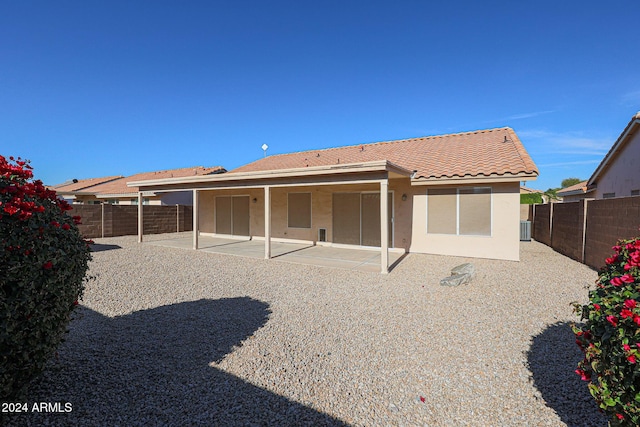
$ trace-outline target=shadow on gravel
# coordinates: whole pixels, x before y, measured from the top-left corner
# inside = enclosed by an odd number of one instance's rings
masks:
[[[95,244],[95,243],[90,245],[91,252],[98,252],[117,249],[121,249],[121,246],[117,245],[107,244]]]
[[[32,386],[28,395],[29,407],[35,402],[72,403],[72,413],[33,413],[13,415],[9,425],[247,425],[347,425],[338,420],[210,366],[211,361],[220,361],[267,322],[270,312],[268,304],[247,297],[187,302],[137,312],[124,316],[109,318],[84,307],[79,308],[66,341],[60,348],[59,357]]]
[[[527,356],[529,368],[532,373],[533,383],[540,392],[548,407],[554,409],[564,423],[570,426],[607,426],[607,418],[599,412],[597,405],[588,390],[586,383],[574,372],[583,355],[577,345],[570,324],[565,322],[551,325],[539,335],[535,336]]]

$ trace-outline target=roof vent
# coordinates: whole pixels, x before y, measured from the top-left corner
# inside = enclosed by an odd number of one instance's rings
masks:
[[[76,178],[72,179],[73,184],[74,183],[78,183],[78,179],[74,179]]]

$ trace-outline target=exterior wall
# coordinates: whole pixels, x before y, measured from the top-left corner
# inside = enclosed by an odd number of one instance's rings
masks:
[[[482,185],[492,187],[492,231],[491,236],[465,236],[434,234],[427,234],[426,230],[427,206],[427,187],[413,187],[412,195],[413,199],[413,225],[410,251],[412,252],[483,258],[501,259],[519,261],[519,217],[520,211],[519,182],[509,183]]]
[[[310,241],[317,242],[318,228],[325,228],[327,232],[327,241],[332,243],[333,239],[332,221],[333,193],[340,192],[380,192],[380,184],[370,184],[360,185],[347,184],[343,185],[331,185],[271,188],[271,238],[278,238]],[[239,189],[237,190],[207,190],[200,193],[200,206],[199,224],[201,232],[216,233],[215,226],[215,196],[246,195],[250,196],[250,236],[264,237],[264,189]],[[390,180],[389,191],[393,191],[393,198],[395,221],[394,247],[408,250],[411,236],[411,209],[407,202],[402,202],[401,196],[410,186],[409,179],[403,180]],[[311,192],[312,213],[311,228],[288,228],[288,193]]]
[[[520,215],[519,182],[485,185],[492,187],[492,236],[459,236],[426,234],[426,186],[411,186],[410,179],[389,179],[389,189],[393,194],[393,247],[412,252],[513,260],[519,260],[519,221]],[[271,188],[271,237],[296,240],[317,241],[318,228],[327,228],[327,242],[333,242],[332,218],[333,192],[380,192],[380,185],[376,183],[364,184],[327,185]],[[199,228],[201,232],[216,233],[215,224],[215,196],[246,195],[250,196],[250,237],[264,237],[264,189],[259,189],[206,190],[200,191],[199,206]],[[312,192],[312,208],[311,228],[288,228],[287,208],[288,192]],[[405,194],[407,200],[402,200]]]
[[[597,187],[595,191],[595,195],[596,199],[602,199],[604,193],[615,193],[615,197],[626,197],[631,196],[631,191],[640,189],[640,169],[638,166],[640,163],[640,132],[636,132],[627,143],[623,149],[618,153],[616,157],[596,183]]]
[[[532,206],[534,205],[525,204],[521,204],[520,207],[520,220],[527,220],[531,221],[532,219]]]

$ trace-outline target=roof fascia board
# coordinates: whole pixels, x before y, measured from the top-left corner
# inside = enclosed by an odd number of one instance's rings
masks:
[[[231,173],[193,177],[139,181],[126,183],[130,187],[152,187],[168,185],[193,184],[254,180],[264,180],[294,178],[302,178],[318,176],[335,175],[343,175],[374,172],[391,172],[409,177],[412,172],[386,161],[377,161],[372,162],[338,165],[322,166],[318,167],[289,169],[266,171]]]
[[[181,187],[154,187],[152,192],[159,193],[165,193],[196,190],[201,191],[241,189],[261,189],[267,186],[273,188],[300,187],[322,186],[335,185],[356,185],[377,184],[388,179],[385,172],[367,179],[357,179],[339,180],[328,179],[324,180],[288,182],[274,182],[254,181],[256,180],[241,182],[237,181],[225,182],[201,183],[199,186]]]
[[[618,152],[626,145],[625,143],[630,135],[634,133],[635,129],[640,125],[640,112],[634,116],[625,129],[618,138],[612,147],[602,160],[588,181],[589,186],[593,185],[600,176],[609,165]]]

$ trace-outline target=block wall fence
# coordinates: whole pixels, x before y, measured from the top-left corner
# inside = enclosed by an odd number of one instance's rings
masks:
[[[69,215],[77,215],[81,217],[82,224],[79,225],[79,230],[85,238],[91,238],[110,237],[128,235],[137,235],[138,205],[114,205],[104,204],[102,205],[72,205],[73,209],[69,211]],[[177,205],[169,206],[143,205],[143,234],[156,234],[187,231],[192,231],[193,214],[192,206]]]
[[[575,202],[543,204],[533,206],[532,219],[532,238],[551,247],[556,251],[598,270],[602,267],[606,258],[611,256],[613,252],[611,248],[618,240],[633,238],[640,236],[640,196],[631,197],[593,200],[583,200]]]

